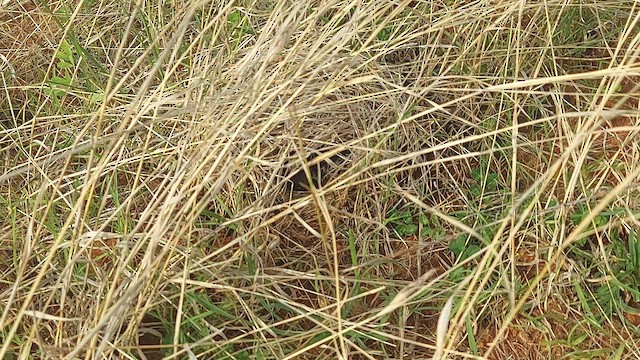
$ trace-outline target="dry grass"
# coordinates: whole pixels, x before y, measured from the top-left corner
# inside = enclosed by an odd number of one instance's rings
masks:
[[[0,333],[2,358],[359,359],[454,359],[639,358],[640,352],[639,146],[640,12],[633,1],[498,1],[250,1],[120,2],[107,0],[42,2],[33,0],[0,4],[1,91],[0,164]]]

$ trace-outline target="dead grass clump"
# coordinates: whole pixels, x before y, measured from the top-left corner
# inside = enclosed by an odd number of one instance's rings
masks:
[[[20,81],[5,82],[2,91],[32,115],[20,122],[3,118],[0,140],[5,157],[0,165],[0,244],[2,281],[0,285],[0,355],[44,358],[113,357],[249,359],[338,358],[487,358],[595,356],[610,350],[628,358],[636,358],[639,251],[637,233],[638,119],[637,11],[630,2],[593,4],[551,1],[543,4],[434,2],[206,1],[132,4],[98,2],[0,5],[0,18],[5,19],[0,51],[11,63],[20,62]],[[14,114],[15,105],[0,101],[1,113]],[[26,76],[28,67],[37,68],[38,77]],[[35,43],[50,50],[32,53]]]

